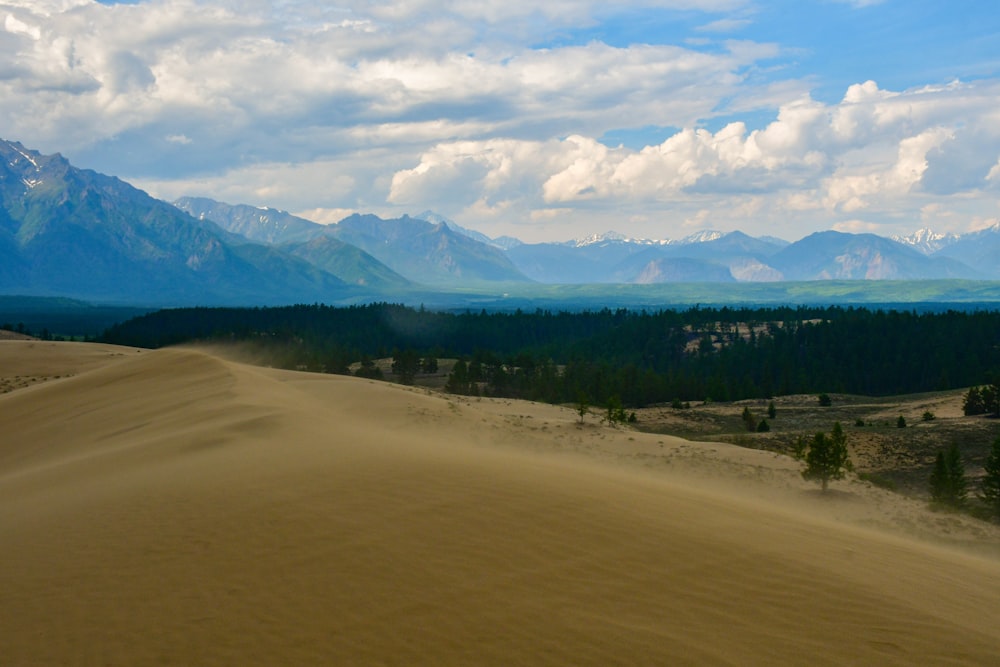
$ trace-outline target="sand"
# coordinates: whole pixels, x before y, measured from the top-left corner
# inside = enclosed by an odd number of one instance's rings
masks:
[[[993,664],[1000,653],[1000,561],[988,548],[972,554],[954,545],[995,544],[996,527],[926,513],[916,504],[853,481],[838,482],[825,498],[798,477],[798,463],[773,454],[607,428],[592,417],[582,426],[571,409],[508,401],[467,400],[353,378],[255,368],[194,349],[143,351],[85,344],[0,341],[0,374],[46,378],[0,396],[0,644],[3,665],[548,664],[769,664],[844,665]]]

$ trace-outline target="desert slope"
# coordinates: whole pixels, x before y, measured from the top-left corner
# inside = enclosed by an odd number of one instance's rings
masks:
[[[817,505],[816,495],[795,482],[795,465],[772,455],[576,424],[572,411],[505,402],[458,401],[379,383],[255,368],[195,350],[140,351],[102,346],[0,342],[0,372],[50,378],[0,396],[0,622],[4,664],[600,664],[990,664],[1000,652],[1000,563],[794,510]],[[750,481],[705,485],[709,468],[736,478],[753,469]],[[864,501],[861,491],[845,486],[846,507]],[[623,458],[656,466],[623,465]]]

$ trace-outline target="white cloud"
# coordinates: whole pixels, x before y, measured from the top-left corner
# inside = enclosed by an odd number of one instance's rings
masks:
[[[6,31],[15,34],[23,34],[35,40],[41,39],[41,29],[36,25],[31,25],[19,19],[12,14],[7,14],[4,23],[4,27]]]
[[[237,167],[247,159],[288,160],[299,147],[319,156],[367,145],[504,136],[544,139],[570,130],[597,136],[628,118],[630,123],[684,126],[710,115],[721,93],[736,97],[741,77],[734,72],[775,49],[734,43],[728,51],[705,53],[674,46],[613,47],[601,43],[537,50],[520,41],[482,42],[484,32],[464,20],[533,20],[537,15],[573,22],[597,3],[409,3],[386,5],[359,2],[337,7],[306,1],[281,3],[238,1],[163,0],[135,5],[101,5],[50,3],[45,12],[26,2],[7,18],[19,39],[0,41],[0,62],[16,63],[10,75],[0,74],[0,119],[9,135],[44,149],[51,147],[71,155],[108,154],[112,143],[147,136],[189,136],[198,152],[188,156],[191,163]],[[152,143],[122,163],[132,175],[161,176],[178,167]],[[691,1],[678,3],[639,2],[640,6],[666,5],[726,9],[742,2]],[[253,145],[253,157],[232,147],[236,145]]]
[[[316,208],[292,213],[299,217],[321,224],[335,224],[347,217],[358,212],[353,209],[335,208]]]
[[[748,26],[753,22],[748,19],[738,19],[733,18],[729,19],[720,19],[696,28],[699,32],[716,33],[728,33],[738,31]]]
[[[906,195],[920,182],[927,167],[927,154],[952,136],[952,132],[945,128],[931,128],[915,136],[900,140],[896,162],[890,165],[867,165],[863,168],[839,171],[826,182],[826,206],[852,212],[867,208],[872,197],[883,199]]]
[[[475,2],[471,0],[325,3],[318,0],[164,0],[106,6],[87,0],[0,0],[0,126],[7,137],[137,182],[165,198],[193,194],[302,211],[408,211],[433,208],[469,224],[484,219],[509,232],[528,224],[586,225],[600,232],[628,219],[654,237],[667,225],[753,226],[776,233],[782,225],[893,224],[935,203],[941,215],[996,216],[982,210],[1000,185],[1000,81],[990,79],[887,90],[868,80],[851,85],[837,103],[819,101],[810,92],[815,80],[761,69],[776,59],[791,60],[784,46],[747,40],[719,41],[719,33],[749,27],[757,9],[749,0],[639,0],[611,5],[590,0]],[[611,45],[600,41],[535,48],[627,8],[690,10],[701,43]],[[679,128],[638,149],[605,145],[598,136],[645,127]]]
[[[1000,160],[999,158],[995,165],[994,164],[986,176],[986,180],[991,184],[995,186],[1000,184]]]
[[[666,210],[711,197],[727,220],[742,221],[824,212],[833,224],[856,224],[859,211],[881,221],[890,211],[920,213],[925,178],[941,149],[974,126],[981,133],[991,110],[985,101],[996,98],[996,82],[897,92],[883,91],[870,82],[851,87],[840,104],[828,105],[806,98],[792,100],[780,109],[776,120],[760,130],[748,131],[744,123],[734,122],[715,132],[685,128],[660,144],[637,150],[609,147],[590,137],[573,135],[559,141],[537,142],[502,141],[442,143],[423,154],[417,166],[398,172],[393,179],[392,201],[436,207],[460,191],[470,201],[482,193],[508,200],[508,210],[522,214],[548,206],[573,207],[592,214],[599,208],[623,211],[641,204]],[[981,172],[977,188],[986,187],[988,179],[1000,179],[1000,161]],[[702,219],[688,214],[684,221]]]
[[[850,219],[837,222],[832,226],[832,230],[847,233],[856,234],[869,233],[878,233],[882,232],[881,225],[863,220],[857,219]]]
[[[21,8],[30,10],[35,13],[45,16],[49,16],[67,11],[76,7],[86,6],[94,4],[93,0],[3,0],[0,4],[0,9],[7,8]]]

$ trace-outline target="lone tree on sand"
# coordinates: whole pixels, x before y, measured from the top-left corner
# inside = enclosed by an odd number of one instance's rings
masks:
[[[822,491],[826,491],[830,480],[842,479],[852,467],[849,457],[846,442],[846,437],[839,422],[836,422],[830,435],[820,432],[815,435],[805,456],[806,468],[802,473],[803,478],[807,480],[820,480],[822,487]]]
[[[584,418],[589,412],[589,401],[585,394],[580,391],[576,404],[576,411],[579,416],[581,425],[584,422]]]

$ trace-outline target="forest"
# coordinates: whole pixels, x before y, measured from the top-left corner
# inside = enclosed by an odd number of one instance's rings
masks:
[[[993,382],[991,371],[1000,367],[1000,313],[990,310],[923,312],[842,307],[690,308],[682,310],[633,311],[624,309],[577,312],[472,312],[445,312],[382,303],[347,307],[312,305],[266,308],[184,308],[155,311],[109,327],[100,338],[104,342],[152,348],[191,342],[237,343],[252,347],[260,359],[275,367],[345,374],[362,361],[359,374],[370,373],[373,359],[392,357],[403,382],[436,365],[437,358],[458,359],[448,383],[449,391],[563,403],[585,401],[598,406],[614,400],[629,408],[678,401],[724,401],[807,393],[834,392],[881,396],[950,389]]]

